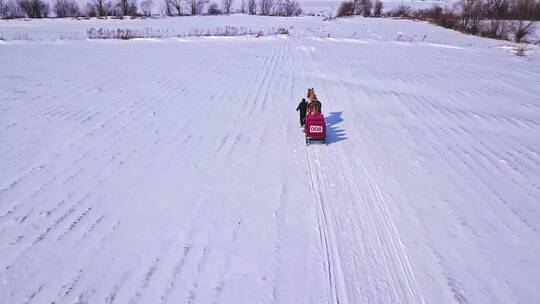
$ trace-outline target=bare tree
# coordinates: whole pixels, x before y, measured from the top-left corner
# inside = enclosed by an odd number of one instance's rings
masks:
[[[142,15],[145,16],[150,17],[152,14],[152,7],[153,1],[151,0],[143,0],[140,5]]]
[[[107,0],[104,4],[104,16],[120,16],[121,14],[121,12],[117,2],[112,2],[118,0]]]
[[[205,0],[186,0],[190,8],[191,14],[192,15],[198,15],[202,14],[203,8],[204,10]]]
[[[354,3],[350,1],[344,1],[342,2],[341,2],[337,10],[336,17],[340,17],[349,16],[353,14]]]
[[[255,15],[257,12],[257,4],[255,0],[248,0],[248,14],[251,15]]]
[[[246,0],[242,0],[241,3],[240,11],[242,14],[246,14],[247,13],[247,9]]]
[[[360,4],[359,6],[360,0],[353,0],[351,1],[345,1],[341,3],[345,11],[344,12],[345,14],[348,10],[347,7],[351,6],[350,14],[352,15],[356,15],[360,9]],[[349,6],[349,4],[344,4],[344,2],[351,2]]]
[[[129,3],[129,8],[128,12],[130,16],[134,16],[138,15],[138,9],[137,0],[130,0]]]
[[[471,11],[469,25],[469,29],[464,29],[473,34],[478,34],[480,30],[481,23],[484,18],[484,9],[483,11],[484,4],[483,0],[475,0]]]
[[[7,4],[7,18],[21,18],[25,17],[26,13],[25,12],[19,5],[16,1],[17,0],[10,0]]]
[[[401,3],[398,7],[389,12],[392,17],[409,17],[412,11],[410,7],[402,4]]]
[[[270,14],[272,15],[279,16],[283,16],[284,14],[284,0],[274,0],[273,3],[272,10]]]
[[[283,0],[279,2],[279,15],[284,16],[296,16],[300,15],[302,11],[299,3],[295,0]]]
[[[0,19],[4,19],[7,14],[8,8],[7,3],[3,3],[5,2],[2,0],[0,0]]]
[[[166,0],[169,1],[171,9],[177,14],[175,15],[181,16],[183,13],[182,4],[182,0]]]
[[[480,31],[480,35],[491,38],[507,40],[509,35],[510,29],[510,22],[506,20],[509,16],[509,0],[487,0],[484,4],[483,11],[484,9],[484,17],[490,19],[482,24]]]
[[[467,31],[471,31],[471,22],[476,23],[478,19],[478,14],[483,11],[480,9],[482,6],[482,0],[459,0],[458,6],[461,12],[461,26],[462,30]],[[472,28],[476,28],[476,24],[472,24]]]
[[[371,15],[371,10],[373,6],[373,4],[371,0],[360,0],[360,4],[361,10],[363,16],[368,17]]]
[[[80,15],[80,12],[78,3],[74,0],[57,0],[54,4],[54,10],[57,17],[75,17]]]
[[[49,4],[41,0],[18,0],[18,4],[19,6],[25,13],[29,18],[43,18],[48,17],[50,11],[50,7]]]
[[[462,28],[466,28],[468,25],[472,8],[473,2],[475,0],[460,0],[458,4],[460,10],[461,16],[460,14],[461,20],[461,24]]]
[[[121,11],[123,16],[129,15],[129,0],[118,0],[118,4],[117,4]]]
[[[485,4],[485,11],[486,17],[490,18],[491,19],[501,19],[508,18],[509,11],[510,5],[510,1],[508,0],[488,0]]]
[[[525,21],[526,20],[519,20],[514,26],[514,37],[516,42],[522,42],[525,37],[531,33],[534,28],[534,22],[533,20],[529,20]]]
[[[123,13],[121,14],[124,15],[128,15],[127,12],[129,8],[129,0],[118,0],[117,6],[118,6]]]
[[[4,0],[0,0],[0,19],[4,19],[21,18],[26,16],[25,12],[23,11],[15,0]]]
[[[97,11],[96,11],[94,6],[91,2],[87,2],[85,6],[84,13],[85,16],[90,17],[96,17],[97,15]]]
[[[260,0],[259,3],[260,14],[263,15],[270,15],[271,11],[272,13],[272,8],[274,4],[274,0]]]
[[[222,0],[223,12],[223,13],[228,14],[230,14],[233,1],[234,0]]]
[[[511,18],[518,20],[538,20],[540,17],[540,0],[515,0],[510,3],[510,12]]]
[[[118,4],[117,5],[120,10],[120,15],[123,16],[133,16],[137,14],[137,4],[136,0],[118,0]]]
[[[107,13],[105,7],[105,0],[91,0],[91,1],[87,3],[87,9],[86,7],[87,15],[92,16],[96,16],[100,17],[103,16],[107,16]]]
[[[186,0],[186,1],[189,6],[191,13],[191,15],[196,15],[197,6],[196,2],[198,1],[196,0]]]
[[[162,13],[168,16],[172,16],[173,15],[172,11],[172,7],[171,2],[170,0],[163,0],[161,10]]]
[[[212,2],[208,7],[208,15],[219,15],[221,14],[221,10],[219,8],[218,4]]]
[[[383,2],[380,0],[375,0],[374,6],[374,10],[373,15],[377,17],[380,17],[382,14],[383,6]]]
[[[507,40],[511,31],[511,25],[509,21],[500,19],[490,19],[485,25],[483,29],[481,29],[481,35],[487,37],[496,39],[500,39]]]
[[[511,14],[514,19],[518,20],[514,25],[514,37],[516,42],[520,42],[528,35],[533,31],[534,27],[534,20],[540,16],[536,16],[537,11],[539,10],[540,2],[533,0],[514,0],[511,5]]]

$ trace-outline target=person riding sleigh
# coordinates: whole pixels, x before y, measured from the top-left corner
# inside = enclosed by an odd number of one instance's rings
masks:
[[[321,114],[322,103],[318,100],[313,88],[308,89],[306,98],[302,98],[302,101],[298,105],[296,111],[299,111],[300,117],[300,126],[303,127],[305,123],[306,114]]]

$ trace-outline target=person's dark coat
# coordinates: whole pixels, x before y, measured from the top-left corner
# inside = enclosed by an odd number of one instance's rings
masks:
[[[303,126],[304,124],[305,119],[307,110],[307,103],[304,97],[300,103],[299,102],[297,109],[296,107],[296,111],[299,111],[300,117],[300,125]]]

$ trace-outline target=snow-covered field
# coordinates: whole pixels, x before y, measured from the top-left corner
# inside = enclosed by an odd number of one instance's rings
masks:
[[[99,20],[95,19],[84,20],[66,19],[15,20],[1,20],[0,25],[0,39],[9,40],[83,40],[87,38],[87,30],[91,28],[122,29],[126,28],[140,30],[150,29],[155,30],[161,30],[170,36],[179,35],[184,36],[195,30],[212,30],[229,26],[248,28],[254,31],[261,31],[266,32],[281,27],[288,28],[292,26],[300,29],[309,28],[318,29],[321,25],[321,17],[303,17],[281,18],[262,16],[248,16],[239,14],[228,16],[203,16],[149,19],[126,19],[122,20],[116,19]]]
[[[11,21],[0,24],[4,37],[18,32],[34,39],[0,41],[0,303],[472,303],[540,303],[540,66],[538,46],[529,46],[525,58],[513,55],[514,44],[464,35],[420,22],[355,18],[324,22],[319,18],[274,18],[268,23],[254,16],[196,18],[146,20],[148,26],[182,31],[196,23],[200,27],[221,25],[292,26],[291,36],[122,40],[58,40],[58,32],[84,33],[89,26],[103,27],[114,21]],[[327,121],[329,146],[305,146],[295,107],[308,87],[316,88]],[[130,28],[146,24],[125,20]]]
[[[213,31],[227,27],[243,28],[253,31],[261,31],[266,34],[274,32],[279,28],[284,28],[290,31],[289,35],[297,37],[342,38],[349,38],[357,40],[390,41],[423,42],[441,43],[449,45],[487,48],[506,46],[517,46],[509,42],[487,39],[482,39],[439,27],[429,25],[424,21],[412,22],[407,20],[380,18],[342,18],[325,21],[323,17],[294,17],[286,18],[262,16],[248,16],[239,14],[227,16],[203,16],[171,18],[143,19],[126,19],[122,20],[114,19],[101,20],[93,19],[84,20],[66,19],[4,20],[0,21],[0,42],[9,41],[87,40],[87,30],[101,28],[110,30],[127,29],[162,33],[163,37],[186,36],[195,31]],[[540,41],[540,26],[536,26],[534,33],[527,38],[532,41]]]

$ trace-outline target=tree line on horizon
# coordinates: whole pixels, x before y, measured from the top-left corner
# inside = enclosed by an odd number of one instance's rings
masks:
[[[513,37],[516,42],[520,42],[533,31],[536,21],[540,21],[540,0],[458,0],[451,6],[442,7],[436,3],[432,8],[415,10],[403,4],[393,9],[383,12],[383,2],[379,0],[347,0],[340,3],[336,17],[343,17],[359,15],[366,17],[385,17],[402,18],[427,21],[440,26],[470,34],[497,39],[508,40]]]
[[[137,17],[151,17],[154,4],[154,0],[113,0],[90,0],[82,8],[76,0],[53,0],[52,6],[47,0],[0,0],[0,19],[27,18],[46,18],[54,16],[59,18],[72,17]],[[276,16],[299,16],[302,12],[301,6],[297,0],[242,0],[240,10],[232,11],[233,0],[222,0],[218,3],[207,0],[161,0],[160,14],[170,16],[208,15],[216,15],[238,13],[253,15]]]

